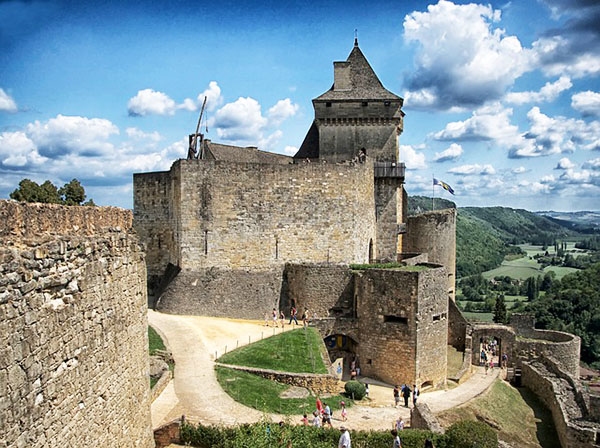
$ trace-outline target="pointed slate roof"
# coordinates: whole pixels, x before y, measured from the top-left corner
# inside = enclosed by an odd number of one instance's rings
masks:
[[[315,99],[315,101],[344,100],[398,100],[403,101],[402,98],[385,89],[362,52],[358,46],[358,42],[355,38],[354,47],[345,62],[349,64],[351,87],[349,90],[334,90],[335,84],[326,92]]]

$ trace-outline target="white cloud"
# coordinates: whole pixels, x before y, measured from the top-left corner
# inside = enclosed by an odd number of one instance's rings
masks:
[[[298,110],[299,106],[297,104],[293,104],[289,98],[285,98],[287,99],[280,100],[273,106],[268,110],[268,117],[270,122],[273,126],[277,126],[285,120],[290,117],[295,115]]]
[[[162,136],[156,131],[151,132],[147,133],[135,127],[126,128],[126,133],[128,137],[134,140],[148,140],[152,142],[157,142],[161,140]]]
[[[258,143],[258,147],[262,150],[269,151],[273,151],[283,135],[282,131],[277,130],[272,133],[266,137],[260,139]]]
[[[555,83],[548,82],[541,88],[539,92],[530,91],[518,92],[511,92],[506,95],[506,102],[517,104],[522,104],[534,102],[550,102],[557,98],[560,93],[572,87],[572,83],[569,77],[565,76],[561,76]]]
[[[26,130],[27,135],[36,145],[41,155],[51,157],[67,153],[74,153],[84,155],[95,155],[112,151],[115,147],[106,140],[115,134],[119,134],[119,129],[109,120],[97,118],[89,118],[77,116],[64,116],[60,115],[43,123],[36,121],[27,125]]]
[[[285,154],[292,155],[296,154],[296,153],[298,150],[298,148],[294,146],[288,146],[290,145],[286,146],[285,145],[284,152]]]
[[[463,153],[463,150],[460,144],[452,143],[447,149],[441,152],[436,152],[434,158],[434,162],[441,162],[458,159]]]
[[[521,174],[526,172],[527,171],[525,167],[521,166],[520,166],[513,169],[512,168],[512,173],[515,174]]]
[[[450,173],[462,175],[492,175],[496,173],[496,172],[492,165],[488,164],[483,165],[477,164],[468,164],[449,169],[448,172]]]
[[[574,168],[576,165],[566,157],[560,159],[555,168],[556,169],[561,169],[565,170]]]
[[[39,155],[36,145],[24,132],[19,131],[17,132],[4,132],[0,134],[0,161],[2,165],[9,167],[22,167],[28,164],[40,164],[47,159]]]
[[[416,150],[420,146],[406,145],[400,145],[399,148],[400,160],[404,162],[406,166],[406,169],[413,170],[423,169],[427,168],[425,160],[425,154]]]
[[[177,108],[176,103],[169,96],[162,92],[156,91],[152,89],[139,90],[137,94],[128,101],[128,109],[129,115],[135,116],[156,115],[173,115]]]
[[[16,112],[17,111],[17,107],[16,103],[13,98],[9,95],[1,88],[0,89],[0,111],[12,112]]]
[[[573,95],[571,103],[572,108],[578,111],[585,116],[600,116],[600,93],[591,91],[585,91]]]
[[[182,102],[182,103],[176,106],[177,109],[181,109],[193,112],[197,110],[196,104],[193,99],[187,98]]]
[[[586,161],[583,165],[584,170],[585,169],[596,170],[600,170],[600,158],[594,158],[596,159],[591,159]]]
[[[573,78],[580,78],[588,76],[597,76],[600,72],[600,56],[596,47],[586,47],[586,43],[587,39],[578,39],[577,32],[572,36],[566,36],[558,35],[543,37],[533,43],[532,48],[534,57],[533,58],[535,65],[541,67],[546,75],[551,76],[567,75]]]
[[[440,0],[437,4],[427,6],[427,12],[414,12],[406,16],[404,22],[404,36],[406,41],[418,43],[419,49],[415,58],[416,70],[408,79],[407,107],[424,108],[449,109],[453,107],[472,107],[481,105],[490,100],[499,99],[520,75],[531,69],[530,50],[524,49],[516,36],[506,36],[504,30],[491,26],[500,21],[501,12],[489,6],[474,4],[456,5],[450,1]]]
[[[205,96],[207,99],[206,108],[208,111],[212,111],[218,108],[223,102],[223,98],[221,95],[221,89],[216,81],[210,81],[208,88],[198,95],[197,100],[198,107],[201,107]]]

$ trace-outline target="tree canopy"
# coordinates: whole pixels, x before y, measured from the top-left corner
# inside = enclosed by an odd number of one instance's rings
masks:
[[[86,198],[85,189],[77,179],[73,179],[62,187],[59,190],[51,181],[47,180],[40,185],[29,179],[22,179],[19,183],[19,187],[9,194],[12,199],[23,202],[27,202],[50,203],[68,205],[83,205],[96,206],[92,198],[84,203]]]

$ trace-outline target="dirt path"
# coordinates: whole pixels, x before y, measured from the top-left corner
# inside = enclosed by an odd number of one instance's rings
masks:
[[[149,322],[162,336],[172,353],[176,364],[174,379],[152,405],[152,423],[155,428],[182,415],[192,421],[208,424],[223,424],[228,425],[258,421],[263,413],[236,402],[222,390],[217,381],[213,364],[216,351],[219,357],[227,350],[273,335],[274,328],[265,326],[260,322],[219,318],[162,314],[150,310],[148,314]],[[406,408],[393,408],[392,388],[372,385],[370,389],[371,400],[368,405],[355,406],[349,409],[346,425],[352,429],[391,429],[393,421],[400,416],[408,423],[410,410]],[[486,376],[481,368],[469,380],[452,390],[423,393],[419,399],[428,404],[435,413],[460,405],[483,393],[492,384],[500,369]],[[333,422],[334,426],[340,426],[341,422],[337,411]],[[283,416],[271,415],[272,420],[282,420]],[[281,333],[281,327],[274,332]],[[292,329],[286,325],[285,331]]]

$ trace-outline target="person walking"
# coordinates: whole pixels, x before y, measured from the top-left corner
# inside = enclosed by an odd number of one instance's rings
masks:
[[[317,412],[318,411],[313,411],[313,419],[312,423],[314,427],[318,427],[317,428],[321,426],[321,419]]]
[[[406,383],[403,387],[402,392],[404,400],[404,406],[408,408],[409,407],[408,402],[409,399],[411,394],[411,390],[409,386]]]
[[[289,326],[290,325],[292,325],[292,321],[294,321],[296,325],[300,325],[298,324],[297,315],[297,310],[295,306],[292,306],[290,312]]]
[[[401,448],[401,441],[397,430],[393,429],[391,432],[391,433],[394,438],[392,448]]]
[[[285,318],[285,316],[283,310],[281,310],[279,316],[279,318],[281,322],[281,327],[284,328]]]
[[[307,416],[306,412],[305,414],[304,412],[303,417],[301,420],[301,424],[302,422],[303,426],[308,426],[309,424]]]
[[[308,327],[309,323],[309,310],[307,309],[305,309],[302,316],[303,326],[305,330]]]
[[[420,393],[420,392],[416,384],[414,385],[413,386],[413,407],[416,406],[417,399]]]
[[[351,448],[351,440],[350,435],[347,429],[343,426],[339,429],[342,433],[339,440],[338,447],[339,448]]]
[[[367,383],[365,383],[365,397],[368,398],[369,398],[369,384]]]
[[[331,410],[328,404],[326,402],[325,405],[323,417],[323,426],[324,428],[327,423],[331,429],[332,428],[331,417]]]
[[[317,395],[316,402],[316,409],[319,415],[320,416],[323,412],[323,405],[319,397]]]
[[[397,408],[400,402],[400,391],[397,385],[395,385],[393,391],[394,401],[396,409]]]
[[[347,411],[344,400],[340,403],[341,407],[341,411],[342,421],[344,421],[344,423],[347,419]]]
[[[278,316],[277,312],[275,308],[272,309],[272,314],[273,326],[276,327],[277,327],[277,322]]]
[[[401,416],[400,415],[396,421],[395,421],[394,425],[394,429],[399,432],[403,430],[405,425],[405,423]]]

